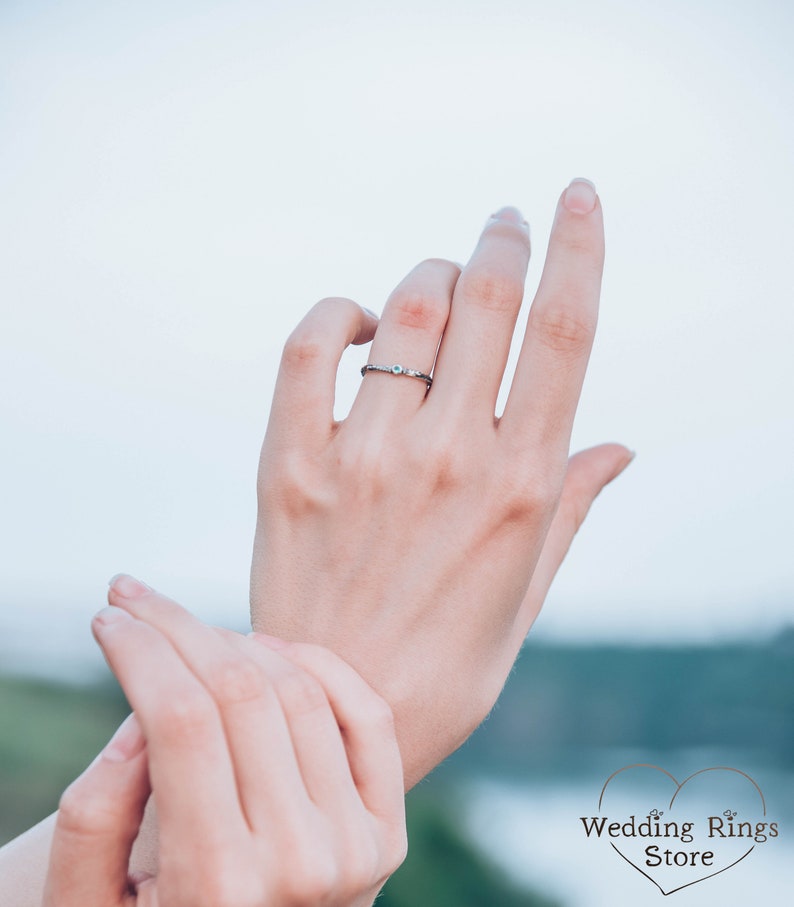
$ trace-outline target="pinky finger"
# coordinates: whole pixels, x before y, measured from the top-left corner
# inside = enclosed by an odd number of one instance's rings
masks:
[[[595,499],[605,486],[618,477],[632,461],[634,456],[632,451],[620,444],[604,444],[577,453],[570,458],[560,502],[550,527],[526,596],[522,604],[516,624],[516,649],[520,646],[541,608],[555,576],[589,510]]]
[[[81,776],[69,786],[62,796],[53,837],[43,907],[121,907],[133,903],[129,893],[128,870],[131,849],[138,832],[150,790],[144,739],[136,718],[132,714],[121,726],[103,752]]]

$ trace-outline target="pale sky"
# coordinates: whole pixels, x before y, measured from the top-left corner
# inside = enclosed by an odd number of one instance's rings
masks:
[[[574,448],[614,439],[638,450],[637,461],[597,502],[549,598],[537,632],[567,638],[704,639],[771,632],[792,618],[794,563],[791,553],[794,494],[792,212],[794,208],[794,9],[788,2],[651,2],[647,0],[359,3],[186,2],[129,4],[8,0],[0,6],[0,335],[2,516],[0,520],[0,635],[43,633],[50,649],[78,626],[81,639],[113,572],[131,571],[207,616],[243,625],[254,516],[255,470],[281,345],[293,326],[321,296],[344,294],[379,312],[389,291],[415,263],[432,255],[466,261],[486,217],[501,204],[517,204],[531,223],[534,247],[526,300],[536,286],[557,195],[574,175],[597,183],[607,224],[607,261],[599,331],[574,436]],[[367,350],[359,348],[345,358],[339,384],[339,414],[353,398]]]

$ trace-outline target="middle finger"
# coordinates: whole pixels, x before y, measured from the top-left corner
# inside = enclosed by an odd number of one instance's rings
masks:
[[[96,616],[92,625],[95,636],[137,716],[146,737],[150,775],[158,810],[158,818],[165,840],[182,842],[187,851],[201,847],[221,847],[225,838],[244,831],[238,804],[237,790],[220,717],[210,697],[164,635],[120,608],[110,607]]]
[[[463,409],[485,412],[492,418],[510,348],[514,328],[522,300],[530,253],[529,228],[518,209],[506,206],[492,216],[485,226],[478,244],[455,287],[449,319],[438,356],[431,399],[448,413]]]
[[[460,271],[455,263],[441,259],[427,259],[415,267],[398,285],[389,297],[377,328],[370,352],[369,364],[389,366],[398,365],[428,374],[432,371],[441,336],[446,325],[452,296]],[[412,415],[424,401],[427,387],[423,380],[402,375],[367,372],[364,376],[352,413],[369,421],[378,414],[385,414],[391,418]]]

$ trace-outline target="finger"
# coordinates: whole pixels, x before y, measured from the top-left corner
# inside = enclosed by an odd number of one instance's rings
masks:
[[[51,846],[49,869],[43,904],[47,907],[111,907],[126,903],[128,893],[128,869],[131,850],[140,826],[149,790],[144,736],[135,716],[131,715],[121,726],[103,752],[81,776],[67,788],[61,799]]]
[[[576,179],[561,196],[539,287],[529,313],[528,323],[513,382],[499,428],[513,437],[525,451],[531,443],[533,451],[541,453],[545,462],[564,463],[567,456],[572,426],[595,332],[604,255],[603,223],[600,203],[591,183]]]
[[[433,396],[435,403],[446,408],[457,407],[469,414],[473,408],[493,418],[498,393],[507,360],[516,319],[521,305],[530,253],[529,227],[518,209],[506,206],[492,216],[486,224],[474,253],[462,272],[455,288],[449,320],[439,352],[434,381]]]
[[[109,601],[150,625],[166,638],[215,704],[223,727],[240,801],[249,826],[256,831],[271,827],[275,818],[292,813],[309,799],[304,779],[295,758],[290,728],[273,674],[296,673],[296,669],[278,658],[280,664],[265,671],[260,661],[253,657],[259,651],[254,645],[242,651],[176,603],[129,576],[114,577],[108,595]],[[330,708],[326,703],[327,720],[336,728]],[[321,714],[311,718],[321,720]]]
[[[441,337],[447,321],[451,299],[460,270],[458,264],[442,259],[428,259],[416,266],[398,285],[388,299],[375,335],[369,357],[369,363],[389,366],[400,365],[429,375],[432,371]],[[375,413],[385,413],[390,418],[415,411],[425,399],[427,386],[421,379],[375,372],[366,372],[352,414],[356,417],[370,418]]]
[[[401,817],[404,806],[404,789],[402,765],[391,708],[361,677],[350,665],[326,648],[312,644],[290,643],[262,634],[252,634],[252,638],[276,651],[315,677],[324,687],[345,742],[350,773],[363,803],[368,811],[381,817]]]
[[[323,443],[334,424],[333,410],[337,369],[343,352],[348,345],[368,343],[372,338],[378,323],[377,316],[348,299],[332,297],[321,300],[314,306],[288,338],[283,351],[272,404],[267,436],[270,443],[288,446]]]
[[[604,487],[620,475],[633,460],[635,454],[626,447],[616,444],[604,444],[578,453],[570,458],[559,506],[553,519],[527,593],[518,614],[516,631],[520,640],[524,639],[541,608],[552,582],[593,502]]]
[[[214,702],[165,636],[149,625],[117,607],[107,607],[95,617],[92,626],[95,636],[134,710],[146,736],[151,781],[157,807],[162,849],[169,843],[176,848],[170,855],[178,867],[185,864],[190,853],[208,853],[214,848],[227,847],[238,835],[242,841],[247,830],[240,808],[234,774],[220,716]]]
[[[281,705],[288,726],[296,764],[310,799],[329,815],[350,816],[361,804],[351,773],[340,728],[323,684],[321,680],[277,652],[256,644],[252,639],[235,634],[233,644],[241,657],[256,659],[267,674]]]

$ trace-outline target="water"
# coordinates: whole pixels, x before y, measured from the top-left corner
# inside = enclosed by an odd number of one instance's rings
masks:
[[[591,775],[572,778],[548,778],[523,785],[488,779],[471,783],[468,816],[470,831],[486,852],[512,876],[559,898],[568,907],[634,907],[666,903],[661,892],[614,851],[607,840],[586,837],[580,817],[598,816],[598,797],[609,772],[594,771]],[[746,858],[728,870],[669,895],[675,907],[745,907],[756,904],[784,905],[794,902],[794,773],[754,767],[753,775],[763,790],[767,805],[767,818],[779,821],[779,837],[756,845]],[[693,782],[684,787],[668,817],[697,817],[705,830],[705,816],[722,813],[723,801],[730,800],[744,817],[760,805],[756,792],[742,779],[736,790],[715,792],[716,786],[726,784],[726,776],[711,775],[702,786]],[[651,803],[664,800],[656,793],[643,799],[639,792],[643,783],[608,788],[603,807],[610,817],[636,815],[638,823]],[[689,759],[669,760],[678,779],[713,764],[730,765],[723,754],[690,754]],[[715,843],[714,869],[721,859],[725,866],[755,843],[751,840]],[[674,888],[674,878],[685,882],[714,870],[661,869],[647,871],[656,875],[667,872],[663,887]],[[693,844],[685,845],[676,840],[660,840],[662,852],[667,847],[689,852],[693,849],[702,851],[706,835],[696,836]],[[639,848],[649,842],[616,840],[641,866],[645,865]],[[618,761],[613,766],[613,771],[627,763]]]

